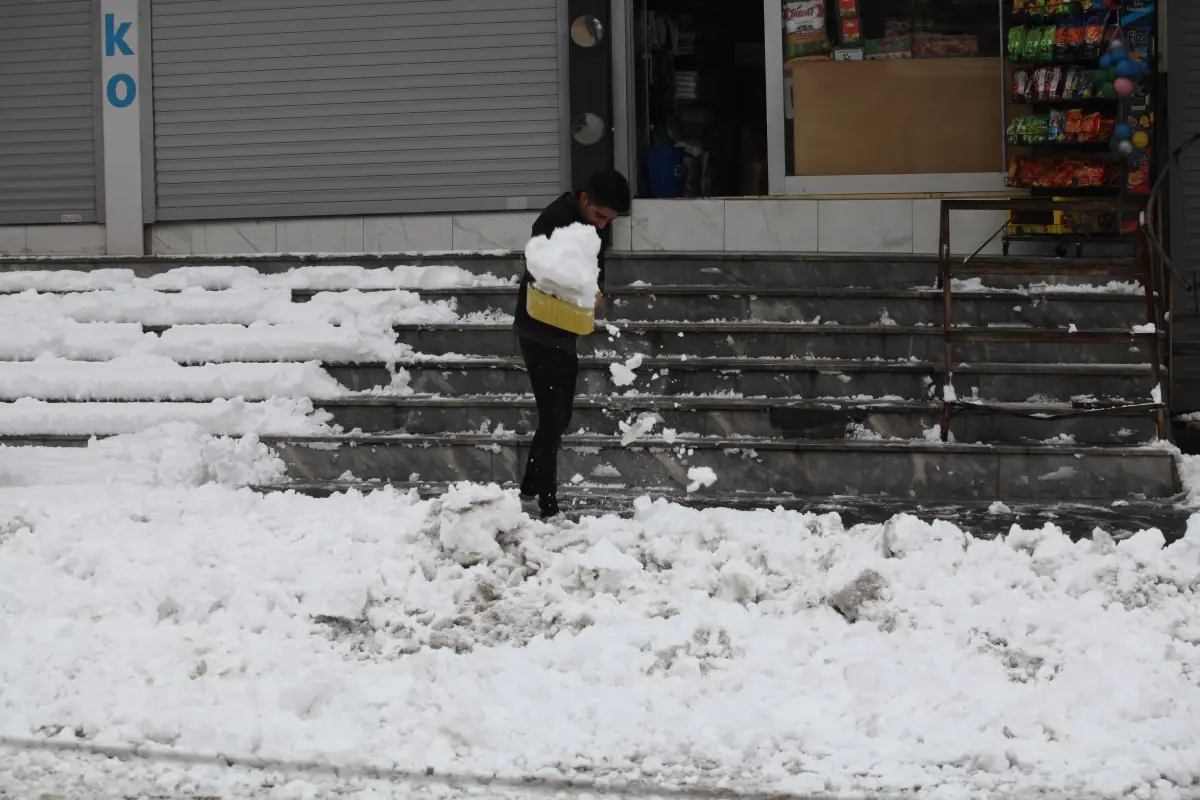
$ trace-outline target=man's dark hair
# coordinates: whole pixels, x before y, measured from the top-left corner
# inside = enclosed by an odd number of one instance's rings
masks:
[[[588,181],[583,190],[587,195],[590,202],[621,214],[629,213],[631,205],[631,192],[628,181],[621,173],[614,169],[606,169],[594,174]]]

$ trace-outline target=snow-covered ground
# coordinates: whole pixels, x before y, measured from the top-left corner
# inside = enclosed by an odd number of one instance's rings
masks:
[[[57,456],[39,449],[0,451],[0,795],[84,798],[140,795],[303,798],[331,796],[532,797],[545,790],[465,787],[473,776],[599,779],[641,787],[615,796],[654,796],[647,786],[686,784],[788,792],[908,792],[932,798],[1023,796],[1183,797],[1200,788],[1200,518],[1193,519],[1186,538],[1167,547],[1156,530],[1115,543],[1102,532],[1076,545],[1052,527],[975,541],[948,524],[900,516],[883,525],[844,527],[835,515],[690,509],[640,500],[632,519],[610,517],[549,525],[522,516],[516,497],[493,487],[463,486],[433,502],[389,491],[319,500],[284,494],[261,496],[236,486],[277,475],[280,463],[252,437],[216,440],[192,425],[170,425]],[[192,765],[165,758],[114,759],[29,748],[37,743],[127,748],[190,758],[221,753],[236,761],[275,760],[413,772],[421,788],[278,766],[267,771]],[[599,797],[583,789],[549,796]]]

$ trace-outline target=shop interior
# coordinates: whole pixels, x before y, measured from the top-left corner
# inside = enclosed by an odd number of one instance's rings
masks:
[[[775,33],[783,39],[787,176],[883,175],[1003,172],[1001,105],[1002,41],[1000,0],[781,0],[782,17]],[[733,197],[767,195],[767,108],[762,4],[745,0],[634,0],[635,123],[640,196],[658,197]]]
[[[722,197],[767,195],[767,150],[764,30],[762,4],[745,0],[634,0],[634,42],[639,195],[645,197]]]

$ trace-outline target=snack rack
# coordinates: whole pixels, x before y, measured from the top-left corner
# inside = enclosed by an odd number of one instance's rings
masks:
[[[1012,5],[1003,30],[1006,47],[1004,76],[1006,185],[1035,197],[1135,197],[1147,193],[1153,174],[1154,100],[1158,93],[1154,72],[1155,0],[1004,0]],[[1007,255],[1013,242],[1054,243],[1057,255],[1066,255],[1074,244],[1075,256],[1082,256],[1085,244],[1128,242],[1137,225],[1136,214],[1085,214],[1057,211],[1044,214],[1011,212],[1003,236],[1003,252]]]

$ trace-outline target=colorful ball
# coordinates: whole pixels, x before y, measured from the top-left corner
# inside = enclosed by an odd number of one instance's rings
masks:
[[[1144,149],[1149,146],[1150,142],[1148,134],[1144,131],[1138,131],[1132,134],[1132,144],[1139,149]]]
[[[1134,83],[1128,78],[1124,77],[1120,77],[1113,83],[1113,89],[1118,96],[1123,97],[1128,97],[1134,92]]]
[[[1108,54],[1104,54],[1100,59],[1099,64],[1101,69],[1107,70],[1112,64],[1112,57]]]
[[[1121,141],[1118,145],[1118,152],[1124,155],[1131,155],[1134,149],[1132,142],[1128,141]]]
[[[1109,49],[1108,54],[1114,62],[1119,61],[1125,58],[1127,52],[1123,44],[1118,41],[1114,41]]]
[[[1118,63],[1115,68],[1118,77],[1132,77],[1137,74],[1138,70],[1136,62],[1124,60]]]
[[[1130,139],[1133,135],[1133,127],[1127,123],[1118,123],[1114,129],[1114,137],[1119,140],[1123,140]]]

